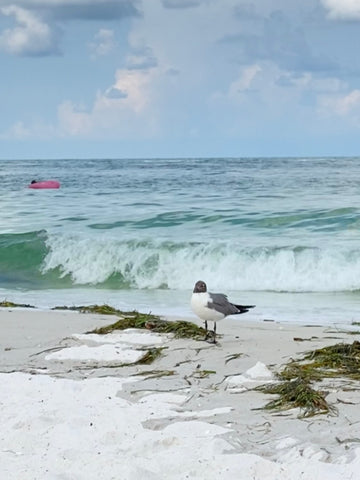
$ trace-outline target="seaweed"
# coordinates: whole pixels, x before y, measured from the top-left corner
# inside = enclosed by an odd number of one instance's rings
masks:
[[[271,410],[285,410],[298,407],[302,410],[302,414],[298,415],[301,417],[310,417],[318,414],[331,413],[335,412],[335,408],[331,406],[326,402],[324,393],[314,390],[310,385],[308,381],[303,378],[298,378],[274,384],[263,385],[255,389],[268,394],[277,394],[278,398],[266,404],[262,409]]]
[[[267,409],[284,410],[295,407],[299,407],[304,410],[303,416],[310,416],[320,413],[335,413],[337,409],[333,406],[329,406],[325,399],[325,394],[312,388],[312,382],[319,382],[326,378],[339,378],[343,377],[353,380],[360,380],[360,342],[355,340],[352,344],[344,343],[340,343],[318,349],[305,353],[301,359],[289,362],[282,371],[277,374],[279,382],[275,384],[265,385],[256,388],[263,393],[279,394],[278,399],[270,402],[263,408]]]
[[[121,318],[114,323],[103,327],[98,328],[86,333],[106,334],[116,330],[122,330],[132,328],[147,329],[159,333],[171,333],[177,338],[186,338],[203,339],[206,333],[205,329],[191,322],[183,321],[169,321],[161,319],[159,316],[149,313],[147,314],[136,311],[122,311],[114,308],[108,305],[92,305],[88,306],[74,306],[72,307],[60,306],[53,308],[56,310],[67,310],[78,311],[81,313],[92,313],[110,315],[114,315]]]
[[[243,356],[243,353],[237,353],[233,354],[227,355],[225,362],[225,364],[226,364],[231,361],[239,358]]]
[[[163,348],[154,348],[156,347],[149,349],[141,359],[134,363],[129,365],[148,365],[153,363],[157,358],[161,356]]]
[[[133,376],[145,376],[147,380],[148,379],[158,378],[163,377],[176,375],[174,370],[151,370],[149,371],[143,371],[133,374]]]
[[[206,332],[204,328],[200,327],[195,324],[191,322],[179,320],[173,321],[158,320],[157,322],[147,326],[146,328],[149,328],[154,331],[160,333],[169,333],[173,334],[177,338],[190,338],[199,339],[200,337],[202,341]]]
[[[324,378],[346,377],[355,380],[360,380],[360,341],[355,341],[351,344],[341,343],[314,350],[306,353],[301,360],[290,362],[280,374],[281,379],[291,379],[297,377],[308,379],[308,381],[318,381]]]
[[[15,307],[22,308],[35,308],[34,306],[27,304],[19,304],[11,302],[11,301],[4,300],[0,302],[0,307],[5,308],[17,308]]]
[[[115,330],[122,330],[130,328],[151,329],[152,323],[159,320],[156,316],[149,314],[144,314],[136,312],[131,312],[131,314],[124,313],[122,318],[111,324],[101,327],[95,329],[88,333],[105,334],[110,333]]]
[[[161,319],[160,317],[152,314],[146,314],[135,311],[129,312],[123,312],[117,310],[115,314],[122,317],[114,323],[106,326],[97,328],[87,333],[106,334],[116,330],[122,330],[132,328],[146,329],[158,333],[171,333],[177,338],[192,338],[196,339],[203,338],[206,330],[191,322],[183,321],[169,321]],[[98,308],[102,311],[100,307]]]
[[[104,304],[105,305],[99,305],[77,306],[56,306],[51,310],[65,310],[78,311],[81,313],[91,313],[109,315],[114,315],[119,316],[128,315],[135,312],[124,312],[108,305]]]
[[[95,329],[86,333],[91,333],[104,334],[109,333],[115,330],[122,330],[132,328],[147,329],[159,333],[171,333],[177,338],[192,338],[198,340],[203,339],[206,333],[205,329],[191,322],[183,321],[169,321],[161,319],[159,316],[149,313],[147,314],[136,311],[125,311],[119,310],[111,306],[104,304],[104,305],[70,306],[57,306],[52,308],[52,310],[62,310],[77,311],[81,313],[89,313],[105,315],[111,315],[119,317],[119,320],[112,324]],[[17,307],[28,308],[37,308],[33,306],[25,304],[17,304],[5,300],[0,303],[0,307],[11,308]]]
[[[200,370],[198,369],[194,371],[190,376],[194,378],[201,379],[209,377],[211,375],[216,374],[216,371],[212,370]]]

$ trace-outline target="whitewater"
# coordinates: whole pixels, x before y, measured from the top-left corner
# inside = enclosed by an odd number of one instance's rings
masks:
[[[189,300],[194,283],[201,278],[213,291],[222,291],[240,302],[258,305],[249,318],[336,324],[348,324],[358,319],[360,292],[360,212],[359,208],[360,164],[358,158],[229,158],[204,159],[183,159],[9,160],[0,162],[0,298],[47,308],[61,304],[109,303],[119,308],[145,310],[161,314],[191,316]],[[59,190],[32,190],[26,187],[33,180],[57,179],[62,183]]]

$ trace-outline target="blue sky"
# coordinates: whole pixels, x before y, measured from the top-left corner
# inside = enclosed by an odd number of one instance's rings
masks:
[[[257,156],[323,156],[360,155],[360,54],[360,0],[127,0],[0,0],[0,158],[99,158]]]

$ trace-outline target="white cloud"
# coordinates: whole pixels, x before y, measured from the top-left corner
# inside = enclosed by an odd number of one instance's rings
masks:
[[[138,48],[134,50],[131,54],[127,56],[127,68],[130,70],[135,70],[139,69],[142,70],[146,70],[151,68],[155,68],[158,64],[157,60],[152,51],[149,47],[145,48]]]
[[[72,20],[85,21],[111,21],[131,17],[140,17],[140,12],[138,8],[139,0],[0,0],[0,14],[7,16],[14,16],[17,25],[0,33],[0,47],[11,54],[28,56],[53,55],[59,54],[58,42],[60,37],[59,33],[64,26]],[[109,54],[114,45],[110,30],[102,29],[91,46],[96,56]]]
[[[23,140],[31,138],[33,134],[30,129],[26,127],[22,121],[18,121],[8,129],[8,130],[0,134],[0,139],[4,139]]]
[[[323,5],[328,11],[328,16],[330,19],[349,20],[360,20],[360,0],[321,0]]]
[[[319,98],[319,108],[323,115],[331,115],[335,114],[344,118],[347,118],[351,122],[359,126],[360,124],[360,89],[355,89],[350,92],[344,95],[325,95]]]
[[[31,12],[23,8],[13,5],[1,8],[1,13],[6,16],[14,16],[17,24],[14,28],[6,29],[0,36],[0,48],[10,53],[18,55],[46,55],[51,53],[58,52],[56,37],[50,27]]]
[[[126,28],[119,27],[117,22],[111,25],[114,30],[103,28],[104,22],[90,24],[81,32],[92,36],[97,31],[90,46],[95,57],[111,54],[117,35],[117,55],[108,56],[105,71],[99,71],[91,78],[84,59],[72,92],[66,84],[51,105],[58,105],[57,117],[49,131],[54,137],[90,139],[141,139],[156,136],[181,137],[189,134],[202,138],[226,134],[233,128],[234,136],[243,128],[253,136],[259,127],[263,130],[286,127],[302,130],[317,128],[321,114],[326,110],[330,122],[338,115],[349,116],[357,110],[358,94],[349,95],[350,86],[336,77],[335,70],[318,67],[321,50],[314,48],[317,36],[307,38],[307,24],[303,22],[304,12],[297,17],[286,10],[286,14],[271,13],[286,4],[280,0],[280,7],[269,0],[259,1],[251,11],[247,8],[243,17],[238,5],[249,5],[243,0],[227,0],[225,9],[221,2],[189,0],[181,6],[178,0],[166,3],[174,8],[165,8],[161,0],[143,0],[143,15],[126,24]],[[33,9],[30,14],[40,23],[56,19],[85,19],[87,6],[106,7],[101,15],[108,16],[112,2],[108,0],[27,0]],[[13,126],[13,135],[31,138],[32,123],[19,123]],[[114,62],[119,62],[114,81],[108,78],[108,67],[115,69]],[[53,14],[40,18],[40,6]],[[78,97],[88,102],[86,108],[79,106]],[[82,94],[82,75],[87,86]],[[124,6],[137,4],[118,1]],[[97,91],[99,84],[109,86]],[[68,45],[75,39],[69,35]],[[78,29],[79,22],[71,24]],[[186,8],[192,4],[198,8]]]
[[[221,91],[217,90],[210,95],[209,104],[216,108],[220,106],[227,108],[228,107],[235,110],[239,109],[240,105],[244,106],[245,104],[249,104],[249,100],[251,97],[252,91],[259,88],[259,81],[261,84],[264,73],[263,68],[258,64],[255,64],[242,67],[236,77],[230,82],[227,88]]]
[[[115,46],[114,34],[114,30],[105,29],[101,29],[94,35],[94,41],[90,44],[90,48],[92,52],[92,58],[109,55],[113,50]]]
[[[229,84],[225,90],[215,92],[212,97],[214,101],[226,103],[233,106],[234,108],[238,108],[239,103],[251,103],[255,104],[264,102],[269,95],[270,99],[270,104],[276,96],[277,92],[281,89],[278,85],[278,79],[286,73],[274,65],[269,62],[262,62],[257,64],[249,65],[242,67],[235,78],[229,82]],[[292,91],[298,90],[297,85]]]
[[[58,108],[58,115],[59,129],[58,131],[60,136],[81,136],[91,134],[91,128],[92,124],[91,119],[91,115],[86,111],[82,108],[76,105],[69,101],[64,101]]]
[[[244,68],[241,73],[239,77],[233,82],[231,84],[229,88],[228,94],[230,98],[236,98],[237,96],[245,91],[250,89],[257,74],[262,71],[259,65],[255,64]]]
[[[17,140],[21,141],[25,140],[42,139],[47,139],[55,137],[58,134],[54,126],[46,124],[34,118],[27,126],[24,121],[19,121],[14,124],[9,128],[0,134],[0,139],[5,140]]]
[[[102,137],[112,137],[123,138],[136,135],[137,132],[147,128],[147,134],[151,137],[156,120],[151,107],[152,98],[149,88],[151,82],[151,76],[148,72],[139,71],[117,70],[115,83],[105,92],[98,92],[97,96],[91,109],[86,110],[69,101],[63,102],[58,109],[58,135],[63,136],[84,137],[89,136],[93,138]],[[118,92],[117,96],[113,92]]]
[[[327,128],[332,129],[338,125],[338,116],[342,116],[344,125],[360,125],[360,90],[350,90],[349,86],[345,81],[341,81],[335,77],[320,77],[308,72],[297,74],[282,69],[270,62],[262,62],[254,65],[244,66],[233,80],[229,82],[228,87],[213,94],[209,106],[222,121],[218,126],[219,131],[234,136],[241,134],[251,135],[256,132],[260,125],[267,125],[266,130],[281,125],[283,130],[300,128],[302,132],[308,132],[312,135]]]
[[[358,89],[354,89],[356,90],[351,91],[348,95],[344,96],[338,104],[338,109],[339,113],[343,114],[347,114],[352,111],[357,111],[358,114],[360,111],[360,90]]]
[[[134,112],[138,113],[145,109],[150,101],[150,96],[149,87],[153,76],[147,72],[137,71],[130,71],[121,69],[116,72],[116,80],[114,87],[127,95],[125,105]]]
[[[167,79],[169,75],[161,76],[158,69],[154,68],[150,70],[133,69],[135,70],[117,69],[114,83],[103,92],[98,91],[93,103],[89,108],[69,100],[64,101],[58,106],[56,121],[46,126],[36,121],[25,122],[19,121],[0,135],[1,139],[60,138],[90,138],[95,139],[114,138],[118,139],[139,138],[139,131],[143,137],[149,138],[159,132],[156,102],[154,92],[161,91],[161,78]]]

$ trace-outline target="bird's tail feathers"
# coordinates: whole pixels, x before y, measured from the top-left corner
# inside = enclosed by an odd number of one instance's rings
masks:
[[[234,304],[235,307],[239,310],[239,314],[248,312],[249,310],[255,307],[255,305],[238,305]]]

